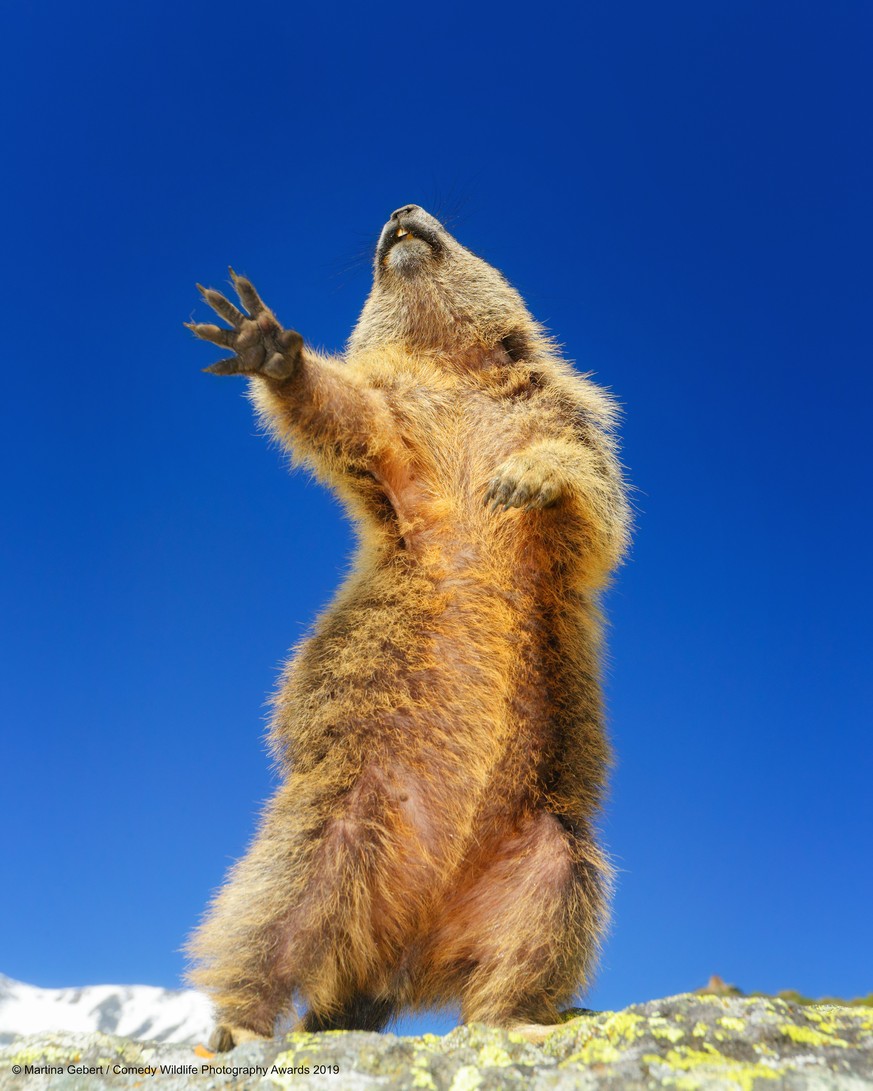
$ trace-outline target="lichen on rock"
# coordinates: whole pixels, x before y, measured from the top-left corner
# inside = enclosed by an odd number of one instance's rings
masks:
[[[620,1012],[587,1012],[570,1018],[539,1047],[515,1034],[478,1025],[460,1027],[445,1036],[401,1037],[360,1032],[296,1033],[264,1043],[247,1043],[226,1054],[203,1058],[189,1046],[137,1042],[102,1034],[55,1034],[19,1039],[0,1050],[0,1091],[152,1087],[157,1091],[208,1088],[311,1091],[335,1088],[339,1091],[582,1091],[631,1091],[653,1087],[751,1091],[826,1089],[858,1091],[873,1084],[873,1010],[862,1005],[796,1004],[782,999],[710,994],[685,994],[632,1006]]]

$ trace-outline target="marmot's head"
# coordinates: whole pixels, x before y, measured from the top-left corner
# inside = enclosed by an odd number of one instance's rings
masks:
[[[351,351],[396,341],[414,347],[456,350],[479,344],[489,347],[509,338],[519,343],[537,341],[544,334],[530,315],[520,295],[498,271],[457,242],[438,220],[416,205],[406,205],[394,211],[383,229],[375,253],[373,287],[349,343]]]

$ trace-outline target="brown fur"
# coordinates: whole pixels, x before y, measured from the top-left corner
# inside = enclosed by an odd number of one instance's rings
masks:
[[[343,358],[324,358],[281,327],[247,281],[232,275],[250,318],[210,290],[203,295],[234,329],[196,325],[194,332],[237,353],[210,370],[252,375],[251,397],[269,430],[343,499],[361,539],[353,572],[289,663],[276,699],[270,741],[285,778],[247,855],[235,865],[189,946],[196,965],[190,979],[213,995],[221,1025],[216,1041],[223,1049],[251,1033],[268,1036],[294,1003],[306,1006],[305,1028],[381,1028],[397,1010],[461,1002],[463,1019],[508,1025],[548,1023],[588,978],[606,920],[610,870],[593,834],[609,761],[598,684],[601,622],[596,600],[626,546],[628,516],[613,434],[616,410],[609,396],[570,367],[502,275],[465,249],[421,209],[410,205],[391,216],[380,241],[374,285]]]

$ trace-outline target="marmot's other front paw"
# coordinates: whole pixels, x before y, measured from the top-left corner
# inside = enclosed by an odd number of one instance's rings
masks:
[[[485,493],[484,502],[494,510],[502,506],[504,511],[513,506],[527,510],[547,507],[553,504],[561,497],[560,481],[551,473],[546,459],[520,454],[511,457],[498,467]]]
[[[297,331],[283,329],[275,317],[262,301],[250,281],[229,269],[238,297],[249,314],[244,314],[218,291],[197,286],[208,305],[233,328],[229,329],[209,324],[184,323],[197,337],[223,347],[230,348],[236,355],[218,361],[204,370],[213,374],[226,375],[233,374],[262,375],[278,380],[288,379],[293,373],[301,357],[303,340]]]

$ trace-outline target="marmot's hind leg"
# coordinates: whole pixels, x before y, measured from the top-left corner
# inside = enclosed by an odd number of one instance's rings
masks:
[[[208,915],[186,947],[196,966],[187,975],[189,982],[209,994],[215,1006],[217,1026],[209,1045],[218,1051],[230,1049],[244,1041],[273,1036],[276,1019],[290,1008],[297,983],[289,969],[282,964],[282,939],[287,927],[289,891],[293,893],[299,886],[303,869],[302,852],[279,851],[270,816],[248,854],[233,867],[227,883],[212,902]]]
[[[461,983],[462,1021],[477,1022],[522,1030],[531,1024],[557,1024],[560,1006],[567,1004],[589,976],[606,920],[605,895],[611,871],[593,841],[571,832],[554,816],[542,811],[517,833],[506,838],[470,886],[459,891],[447,910],[446,922],[435,942],[436,959],[456,959],[456,965],[474,966]]]
[[[416,909],[414,898],[374,908],[373,890],[392,883],[383,875],[390,855],[383,846],[389,840],[383,821],[387,805],[381,776],[375,772],[361,775],[326,820],[315,807],[305,823],[301,821],[301,793],[292,777],[273,801],[251,850],[236,866],[188,948],[198,964],[188,979],[212,995],[219,1023],[233,1041],[240,1041],[237,1031],[261,1037],[272,1036],[277,1019],[295,1004],[314,1013],[302,1029],[379,1029],[392,1015],[392,1005],[372,998],[383,995],[388,974],[383,949],[398,946],[393,937],[410,934]]]
[[[380,1031],[386,1026],[396,1012],[395,1004],[390,1000],[370,998],[360,994],[352,997],[337,1010],[324,1014],[311,1010],[304,1016],[295,1029],[312,1033],[331,1030],[347,1030]]]
[[[329,920],[347,923],[335,896],[343,878],[354,889],[347,874],[335,875],[326,861],[319,858],[319,814],[298,804],[298,816],[291,811],[294,783],[289,782],[270,803],[257,836],[245,856],[235,864],[204,920],[186,947],[195,964],[187,976],[191,983],[209,994],[215,1006],[217,1026],[213,1048],[224,1050],[251,1038],[272,1038],[278,1018],[285,1015],[309,978],[322,982],[326,975],[321,972]]]

